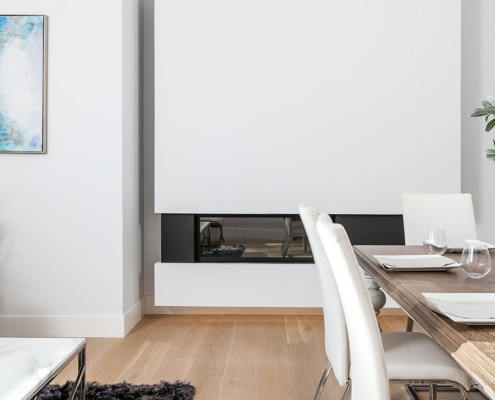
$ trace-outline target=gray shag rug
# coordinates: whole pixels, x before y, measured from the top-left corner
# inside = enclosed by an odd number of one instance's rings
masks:
[[[86,382],[86,400],[193,400],[195,393],[195,388],[189,383],[178,381],[171,383],[162,380],[160,383],[151,385],[137,385],[124,382],[115,384],[102,384],[95,382]],[[66,400],[71,392],[74,382],[68,381],[62,385],[50,385],[46,387],[38,397],[38,400]],[[79,396],[76,394],[76,400]]]

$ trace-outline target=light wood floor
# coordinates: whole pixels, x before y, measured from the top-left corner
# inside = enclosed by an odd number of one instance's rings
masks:
[[[87,343],[87,381],[97,381],[101,383],[112,383],[124,381],[135,384],[182,380],[192,383],[197,389],[196,400],[311,400],[327,361],[324,352],[323,321],[321,316],[275,316],[217,315],[213,316],[197,315],[162,315],[158,316],[146,316],[126,338],[88,338]],[[384,331],[400,331],[405,329],[406,321],[403,316],[386,316],[378,318]],[[331,375],[321,400],[340,399],[343,392]],[[71,365],[53,382],[60,383],[74,379],[75,365]],[[401,386],[393,386],[392,391],[395,399],[409,399]],[[455,393],[451,393],[450,398],[461,398]]]

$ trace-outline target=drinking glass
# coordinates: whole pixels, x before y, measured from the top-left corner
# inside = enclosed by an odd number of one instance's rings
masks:
[[[460,263],[462,269],[467,276],[474,279],[479,279],[485,277],[490,271],[492,267],[490,254],[488,249],[486,245],[474,245],[470,244],[465,246],[463,250]]]
[[[423,241],[423,245],[427,253],[430,254],[442,255],[446,251],[448,247],[446,239],[444,230],[434,229],[430,229],[432,230],[428,230]]]

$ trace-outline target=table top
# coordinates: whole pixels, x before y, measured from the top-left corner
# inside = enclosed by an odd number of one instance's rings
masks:
[[[444,271],[413,272],[389,271],[383,269],[373,256],[378,255],[407,255],[426,254],[422,246],[353,246],[356,256],[360,265],[373,279],[387,293],[451,355],[479,385],[486,395],[495,400],[495,325],[469,325],[457,323],[444,316],[434,312],[427,307],[422,293],[495,293],[495,268],[484,278],[477,280],[468,278],[460,268]],[[443,254],[457,261],[460,259],[460,254],[452,253]],[[495,252],[491,251],[492,264],[495,260]]]
[[[13,400],[28,399],[55,376],[59,371],[85,347],[86,339],[76,338],[0,338],[0,400]]]

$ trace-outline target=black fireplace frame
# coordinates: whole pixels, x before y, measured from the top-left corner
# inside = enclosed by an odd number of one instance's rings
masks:
[[[295,214],[161,214],[161,263],[192,263],[215,262],[283,263],[304,263],[312,262],[312,259],[303,260],[295,258],[278,258],[274,259],[266,258],[251,258],[247,259],[237,258],[222,258],[218,257],[206,259],[200,255],[199,221],[201,217],[221,217],[250,218],[254,217],[263,218],[283,218],[290,217],[296,220],[300,220],[299,215]],[[332,220],[336,223],[342,224],[346,229],[352,244],[357,245],[404,245],[403,215],[351,214],[330,214]]]

